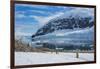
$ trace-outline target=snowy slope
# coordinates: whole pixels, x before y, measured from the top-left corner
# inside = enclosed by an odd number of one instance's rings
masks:
[[[43,64],[58,63],[62,63],[67,62],[65,63],[74,62],[82,62],[86,61],[84,62],[89,61],[94,61],[94,54],[92,53],[82,53],[78,54],[81,56],[78,58],[76,58],[76,54],[74,53],[61,53],[57,54],[53,53],[52,54],[48,52],[49,53],[39,53],[33,52],[35,53],[31,52],[15,52],[15,65],[24,65],[39,64]]]

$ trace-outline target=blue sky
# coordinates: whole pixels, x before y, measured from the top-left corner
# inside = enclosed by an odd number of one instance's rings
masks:
[[[36,32],[39,28],[46,24],[49,20],[60,16],[64,14],[65,12],[66,14],[66,10],[68,12],[77,8],[73,7],[69,7],[61,6],[51,6],[47,5],[49,6],[45,5],[35,5],[21,4],[16,4],[15,7],[15,35],[20,35],[25,36],[29,35],[30,36]]]

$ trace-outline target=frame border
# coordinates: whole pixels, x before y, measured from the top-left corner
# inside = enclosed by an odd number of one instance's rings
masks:
[[[13,1],[11,0],[10,3],[11,3],[10,6],[10,17],[11,15],[10,19],[11,23],[10,24],[11,28],[10,26],[10,48],[11,46],[10,51],[10,67],[11,69],[22,68],[37,67],[53,66],[67,65],[71,65],[84,64],[89,64],[96,63],[96,5],[84,5],[80,4],[82,5],[78,4],[69,4],[65,3],[67,4],[61,3],[53,3],[49,2],[51,3],[47,2],[38,2],[34,1],[36,2],[32,1]],[[94,61],[79,62],[75,62],[63,63],[57,63],[47,64],[43,64],[29,65],[21,65],[15,66],[15,65],[14,62],[15,64],[15,60],[14,57],[15,59],[14,48],[14,43],[15,45],[14,41],[15,43],[14,38],[14,34],[15,36],[14,29],[14,22],[15,18],[14,20],[14,15],[15,9],[14,11],[15,6],[14,5],[16,4],[31,4],[42,5],[46,5],[61,6],[66,6],[79,7],[94,8],[94,50],[95,48],[94,53]]]

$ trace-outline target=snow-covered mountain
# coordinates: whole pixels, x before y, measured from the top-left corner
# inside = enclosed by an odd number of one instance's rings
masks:
[[[88,12],[88,10],[83,10],[85,11],[80,10],[82,11],[77,10],[73,11],[67,12],[58,17],[52,19],[47,22],[44,26],[39,29],[38,30],[35,35],[34,33],[32,36],[33,37],[43,35],[53,32],[57,30],[63,30],[66,29],[64,30],[71,29],[79,29],[79,28],[83,29],[89,27],[89,28],[93,26],[94,22],[94,17],[92,13]]]
[[[65,45],[69,45],[71,44],[76,46],[85,45],[83,44],[88,45],[92,45],[93,47],[94,39],[94,18],[93,14],[89,13],[88,13],[85,11],[79,11],[73,12],[73,11],[69,13],[67,12],[60,16],[50,20],[50,21],[47,22],[44,26],[39,29],[38,30],[35,35],[34,33],[32,36],[33,41],[37,41],[43,43],[49,43],[53,44],[51,43],[58,45],[56,44],[60,45],[65,44]]]

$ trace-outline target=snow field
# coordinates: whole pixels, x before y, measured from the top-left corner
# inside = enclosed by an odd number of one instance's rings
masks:
[[[94,61],[94,54],[92,53],[81,53],[79,54],[79,58],[76,58],[76,54],[74,53],[62,53],[56,54],[55,52],[53,53],[49,52],[45,53],[29,52],[15,52],[15,65],[24,65],[39,64],[43,64],[58,63],[62,63],[67,62],[65,63],[72,62],[79,62],[90,61]]]

